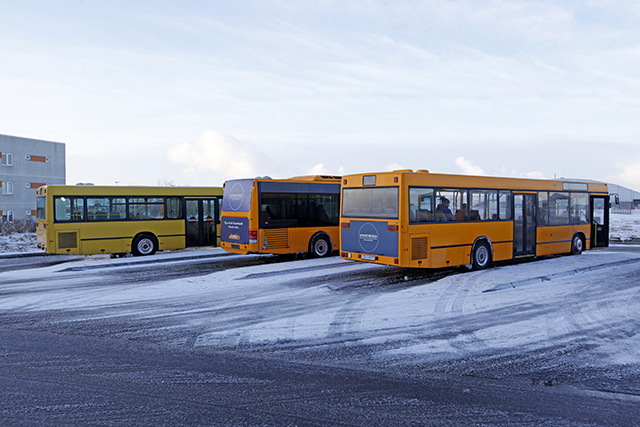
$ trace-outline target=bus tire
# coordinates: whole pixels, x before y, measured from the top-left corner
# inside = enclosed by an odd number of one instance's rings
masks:
[[[310,247],[311,249],[310,251],[312,256],[318,258],[324,257],[328,256],[331,252],[331,245],[330,240],[328,236],[323,234],[318,234],[313,237]]]
[[[475,245],[472,252],[472,265],[474,270],[479,270],[487,268],[491,262],[491,250],[490,246],[488,242],[484,240],[479,240]]]
[[[133,255],[137,256],[154,255],[158,248],[157,239],[152,235],[143,233],[135,237],[132,244],[132,251]]]
[[[584,241],[581,235],[577,234],[575,234],[572,239],[571,252],[574,255],[580,255],[584,249]]]

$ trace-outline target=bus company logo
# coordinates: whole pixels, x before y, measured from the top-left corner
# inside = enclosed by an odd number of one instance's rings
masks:
[[[244,198],[244,188],[241,183],[235,183],[232,187],[228,195],[229,199],[229,205],[232,210],[237,211],[242,206]]]
[[[371,223],[365,223],[359,228],[358,233],[358,242],[361,249],[365,252],[370,253],[376,250],[378,246],[379,242],[379,235],[378,231],[375,226]]]

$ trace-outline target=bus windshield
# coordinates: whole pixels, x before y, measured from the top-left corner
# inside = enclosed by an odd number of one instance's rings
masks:
[[[398,187],[376,187],[374,188],[346,188],[343,190],[342,213],[343,217],[365,218],[398,219],[399,191]]]

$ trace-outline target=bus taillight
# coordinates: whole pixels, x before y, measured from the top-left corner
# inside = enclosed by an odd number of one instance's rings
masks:
[[[388,231],[393,231],[397,232],[399,229],[398,225],[388,225]]]
[[[249,231],[249,242],[250,244],[254,244],[257,243],[257,238],[258,232],[256,231]]]
[[[341,228],[349,229],[350,227],[350,223],[348,222],[342,222],[341,224]]]

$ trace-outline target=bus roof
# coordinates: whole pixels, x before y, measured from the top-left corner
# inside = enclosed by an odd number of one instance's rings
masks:
[[[394,177],[402,178],[404,183],[410,185],[422,185],[446,188],[450,187],[473,188],[488,188],[539,191],[543,190],[554,191],[588,191],[602,193],[608,193],[608,187],[607,183],[586,180],[568,179],[557,179],[551,180],[543,179],[501,177],[431,173],[427,170],[419,170],[415,172],[411,170],[398,170],[389,172],[379,172],[352,174],[343,176],[345,187],[356,187],[364,185],[362,177],[369,176],[376,176],[380,180],[371,186],[385,186],[394,185]]]
[[[160,186],[105,186],[83,185],[49,185],[40,187],[37,191],[37,196],[43,196],[47,194],[57,195],[78,196],[155,196],[186,196],[211,197],[222,196],[223,192],[223,187],[182,187]]]

